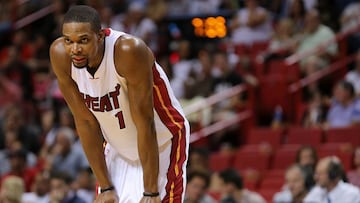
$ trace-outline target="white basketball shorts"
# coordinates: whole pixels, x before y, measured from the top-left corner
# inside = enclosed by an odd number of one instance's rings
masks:
[[[158,183],[160,196],[163,203],[182,203],[184,200],[186,180],[187,149],[181,150],[185,153],[179,156],[179,149],[170,141],[159,149],[159,177]],[[104,151],[110,177],[119,197],[119,203],[139,203],[139,202],[143,196],[144,189],[143,182],[143,171],[141,165],[140,160],[134,161],[129,160],[123,157],[114,149],[108,144],[107,144]]]

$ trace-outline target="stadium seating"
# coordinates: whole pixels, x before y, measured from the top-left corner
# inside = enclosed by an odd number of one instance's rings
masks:
[[[219,153],[215,152],[217,153],[211,153],[209,157],[209,166],[210,170],[214,172],[218,172],[232,167],[234,158],[233,154],[229,154]]]
[[[294,163],[295,163],[296,155],[297,152],[301,146],[302,145],[298,145],[294,144],[295,145],[289,144],[285,144],[287,145],[284,145],[275,152],[272,163],[272,169],[280,169],[284,170]]]
[[[347,128],[332,128],[328,129],[325,133],[326,142],[331,143],[339,143],[350,142],[354,145],[360,145],[360,127],[349,127]]]
[[[256,170],[262,172],[268,169],[269,167],[271,155],[272,152],[268,150],[263,150],[261,146],[262,145],[253,145],[253,146],[242,148],[236,151],[235,156],[234,163],[233,167],[238,170],[241,171],[252,169],[252,170]]]
[[[292,113],[290,107],[290,103],[288,89],[288,82],[287,77],[282,74],[270,74],[272,75],[267,75],[260,78],[259,81],[260,82],[258,94],[258,100],[257,112],[259,117],[267,120],[272,119],[273,114],[276,106],[281,106],[283,110],[283,117],[290,118]]]
[[[282,129],[262,128],[252,128],[254,129],[250,129],[249,133],[247,136],[247,143],[250,144],[262,144],[267,143],[271,145],[274,148],[278,147],[282,143],[283,137],[283,131]]]
[[[322,129],[316,128],[312,128],[294,127],[290,127],[287,132],[287,139],[286,143],[289,144],[295,144],[310,145],[315,147],[321,143],[322,143],[323,139],[323,133]]]

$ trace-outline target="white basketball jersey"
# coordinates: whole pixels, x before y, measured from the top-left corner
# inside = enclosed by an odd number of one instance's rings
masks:
[[[87,106],[95,116],[100,124],[103,135],[106,141],[114,148],[118,151],[120,155],[131,160],[139,160],[137,142],[137,130],[130,113],[126,79],[118,74],[115,68],[114,59],[114,46],[117,39],[125,33],[109,29],[106,29],[105,48],[103,59],[98,69],[93,76],[84,68],[79,69],[73,66],[71,74],[73,79],[77,84]],[[187,120],[185,118],[180,105],[176,99],[170,87],[167,76],[156,62],[153,67],[153,78],[154,117],[159,148],[173,138],[180,139],[181,138],[186,140],[189,132]]]

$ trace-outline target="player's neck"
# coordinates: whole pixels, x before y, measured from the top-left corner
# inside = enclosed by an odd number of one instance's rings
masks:
[[[99,49],[95,59],[93,62],[94,63],[89,63],[88,65],[88,69],[92,70],[93,72],[97,72],[96,71],[99,67],[103,59],[105,52],[105,39],[102,44]]]

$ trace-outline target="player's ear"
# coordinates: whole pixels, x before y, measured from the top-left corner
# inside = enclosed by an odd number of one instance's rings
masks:
[[[99,42],[103,42],[105,37],[105,30],[103,29],[101,29],[98,34],[98,38]]]

